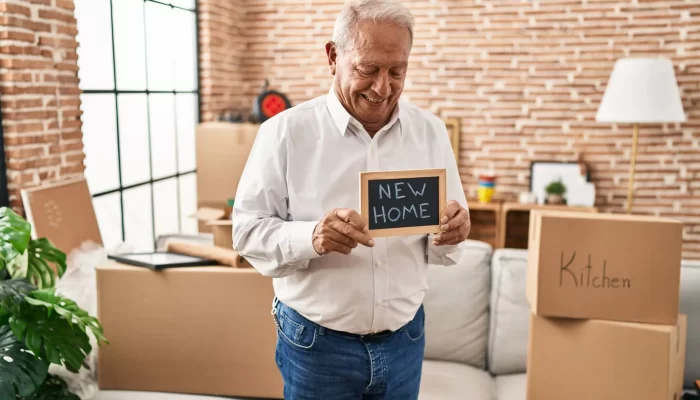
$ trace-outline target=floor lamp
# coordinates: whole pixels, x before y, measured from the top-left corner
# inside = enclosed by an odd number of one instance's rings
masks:
[[[615,64],[596,116],[596,121],[607,123],[632,124],[633,131],[626,211],[630,213],[633,200],[633,190],[639,128],[639,124],[681,123],[687,121],[675,75],[673,66],[670,60],[663,58],[626,58],[618,60]]]

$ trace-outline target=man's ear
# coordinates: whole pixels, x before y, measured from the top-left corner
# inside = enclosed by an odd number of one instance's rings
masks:
[[[334,42],[330,41],[326,43],[325,48],[331,75],[335,75],[337,62],[337,50]]]

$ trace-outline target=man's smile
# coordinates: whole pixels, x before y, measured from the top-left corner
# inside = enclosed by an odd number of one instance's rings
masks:
[[[369,102],[375,104],[380,104],[384,102],[385,100],[386,99],[378,98],[372,98],[364,94],[362,94],[362,97]]]

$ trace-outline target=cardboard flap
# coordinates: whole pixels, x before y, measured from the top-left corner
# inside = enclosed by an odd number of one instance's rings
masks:
[[[220,219],[222,220],[218,220],[210,221],[206,222],[207,225],[212,226],[232,226],[232,220],[228,219]]]
[[[214,208],[202,207],[197,210],[193,215],[196,219],[200,221],[209,222],[219,220],[225,217],[225,210],[221,209]]]

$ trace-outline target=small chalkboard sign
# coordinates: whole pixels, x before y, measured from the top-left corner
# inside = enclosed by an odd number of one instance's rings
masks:
[[[445,207],[446,201],[445,169],[428,169],[381,172],[360,172],[360,208],[362,216],[368,224],[370,235],[374,237],[403,235],[427,233],[436,233],[440,231],[440,214]]]

